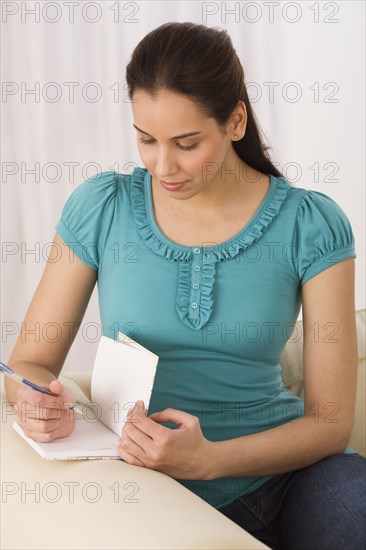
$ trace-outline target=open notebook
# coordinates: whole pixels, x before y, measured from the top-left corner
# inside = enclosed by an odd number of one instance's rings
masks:
[[[99,343],[91,377],[91,402],[86,405],[78,405],[84,414],[78,414],[75,428],[70,436],[45,443],[35,441],[25,435],[21,427],[14,421],[12,427],[44,460],[52,460],[121,459],[118,455],[117,448],[117,441],[121,437],[123,426],[127,419],[127,412],[139,399],[143,400],[146,409],[148,410],[159,357],[119,331],[117,340],[102,336]]]

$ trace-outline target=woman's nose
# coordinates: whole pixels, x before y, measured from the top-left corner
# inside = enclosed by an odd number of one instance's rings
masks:
[[[170,176],[167,175],[177,173],[177,168],[176,163],[172,154],[168,152],[163,151],[159,153],[158,158],[156,164],[156,174],[160,175],[160,179],[165,179],[165,178],[169,181]]]

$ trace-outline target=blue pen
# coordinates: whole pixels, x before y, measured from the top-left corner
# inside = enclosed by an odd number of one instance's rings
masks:
[[[52,396],[57,396],[57,394],[51,392],[33,383],[19,375],[14,372],[11,368],[4,364],[5,363],[0,362],[0,372],[8,376],[14,380],[18,382],[29,386],[35,390]],[[73,405],[67,408],[77,413],[82,414],[82,411]]]

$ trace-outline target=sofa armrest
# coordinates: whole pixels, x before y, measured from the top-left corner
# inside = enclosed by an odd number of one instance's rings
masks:
[[[2,386],[1,397],[1,442],[2,446],[1,463],[2,490],[1,511],[2,524],[1,535],[1,547],[6,549],[29,550],[54,549],[73,550],[89,548],[97,549],[223,549],[269,549],[267,547],[213,507],[170,477],[160,472],[113,460],[67,461],[45,461],[10,427],[16,419],[14,409],[7,400]],[[76,399],[88,404],[88,377],[83,373],[68,373],[60,377],[65,386],[73,392]]]

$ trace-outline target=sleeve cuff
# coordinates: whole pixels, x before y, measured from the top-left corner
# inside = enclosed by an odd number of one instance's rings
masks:
[[[352,245],[339,249],[333,251],[325,255],[315,263],[311,264],[307,269],[304,274],[301,280],[301,286],[310,279],[316,275],[332,266],[341,261],[352,257],[356,258],[357,257],[354,243]]]
[[[98,271],[98,267],[88,251],[87,247],[83,246],[74,236],[66,226],[62,220],[60,220],[55,227],[56,231],[61,237],[65,243],[70,249],[72,253],[76,254],[81,261],[93,269]]]

